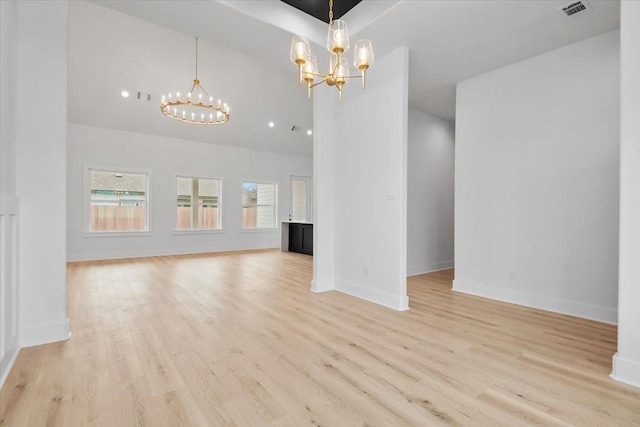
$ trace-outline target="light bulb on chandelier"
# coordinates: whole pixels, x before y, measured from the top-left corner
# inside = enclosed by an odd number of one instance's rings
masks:
[[[349,36],[346,22],[341,20],[333,20],[333,0],[329,0],[329,27],[327,41],[327,49],[329,53],[329,72],[325,74],[318,72],[317,60],[315,56],[311,54],[310,42],[305,36],[295,35],[292,40],[290,55],[291,61],[298,66],[298,75],[299,83],[305,82],[307,86],[307,97],[311,99],[311,89],[320,84],[325,83],[330,86],[334,86],[338,89],[340,102],[342,102],[342,96],[343,88],[349,79],[360,77],[362,82],[362,89],[366,88],[366,72],[374,63],[373,47],[369,40],[361,40],[356,43],[353,64],[360,72],[360,76],[350,75],[348,60],[342,56],[349,50]],[[321,78],[317,82],[316,78]]]

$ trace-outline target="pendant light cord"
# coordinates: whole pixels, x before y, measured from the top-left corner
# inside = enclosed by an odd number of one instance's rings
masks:
[[[198,79],[198,39],[199,38],[195,37],[196,42],[196,46],[195,65],[195,77],[197,81]]]
[[[329,0],[329,25],[331,26],[333,19],[333,0]]]

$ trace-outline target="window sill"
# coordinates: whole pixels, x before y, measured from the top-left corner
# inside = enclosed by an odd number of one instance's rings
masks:
[[[278,232],[279,228],[277,227],[273,227],[275,228],[244,228],[240,229],[240,232],[247,232],[251,233],[260,232]]]
[[[187,230],[173,230],[172,233],[174,235],[188,235],[209,234],[222,234],[224,233],[224,229],[189,229]]]
[[[132,237],[151,236],[153,232],[149,231],[98,231],[96,232],[84,232],[83,237],[91,238],[100,237]]]

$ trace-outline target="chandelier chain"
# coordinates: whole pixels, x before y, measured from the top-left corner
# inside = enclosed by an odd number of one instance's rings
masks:
[[[195,63],[195,79],[198,80],[198,37],[195,37],[196,43]]]
[[[329,0],[329,25],[331,25],[333,20],[333,0]]]

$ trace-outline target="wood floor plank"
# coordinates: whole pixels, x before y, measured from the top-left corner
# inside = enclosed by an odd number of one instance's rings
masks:
[[[70,407],[68,411],[66,421],[68,426],[100,426],[100,406],[102,401],[109,398],[103,394],[110,382],[108,369],[104,369],[88,370],[76,373],[70,379],[71,386],[72,400]]]
[[[19,355],[15,362],[11,372],[5,383],[0,391],[0,425],[14,425],[16,426],[25,425],[26,419],[34,403],[37,404],[36,396],[37,390],[37,379],[42,370],[42,363],[47,349],[43,346],[21,349]]]
[[[299,254],[266,250],[74,263],[68,265],[67,303],[73,336],[66,342],[22,349],[0,395],[0,426],[86,426],[327,426],[529,426],[533,425],[576,426],[640,426],[640,390],[609,379],[611,358],[616,349],[616,326],[452,292],[453,269],[408,278],[409,311],[399,312],[336,292],[310,293],[312,258]]]
[[[105,332],[106,350],[108,356],[108,364],[111,381],[116,382],[129,381],[141,376],[145,375],[144,370],[133,340],[129,330],[124,327],[118,330]]]
[[[100,391],[99,412],[99,425],[114,426],[164,426],[163,421],[154,397],[151,392],[147,379],[143,376],[129,381],[118,383],[110,383],[106,385],[104,389]]]
[[[151,392],[154,396],[161,395],[185,386],[184,382],[174,364],[169,352],[165,349],[152,327],[142,327],[130,330],[132,339],[140,359],[146,380],[148,382]]]
[[[208,424],[206,420],[195,402],[191,392],[186,388],[180,389],[168,392],[163,395],[156,397],[156,404],[163,419],[164,425],[169,426],[200,427]]]
[[[200,412],[208,423],[213,426],[233,424],[229,415],[223,405],[242,393],[240,385],[235,377],[228,375],[224,363],[219,361],[207,363],[194,353],[182,353],[176,356],[176,365]]]

